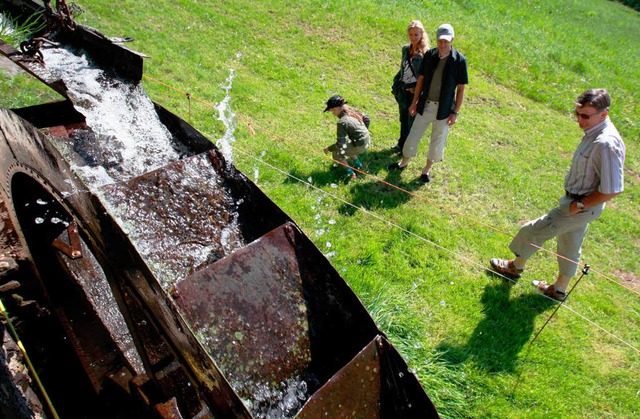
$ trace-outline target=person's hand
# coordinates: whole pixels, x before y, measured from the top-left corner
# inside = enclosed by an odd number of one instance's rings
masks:
[[[417,109],[417,104],[412,104],[409,108],[409,113],[412,117],[415,116]]]
[[[326,146],[323,150],[325,154],[328,154],[329,152],[328,146],[327,148]]]
[[[580,210],[577,206],[575,201],[572,201],[569,206],[568,211],[569,209],[569,215],[572,216],[581,212],[583,210]]]
[[[457,119],[457,114],[455,113],[451,113],[447,121],[448,126],[450,126],[456,123]]]

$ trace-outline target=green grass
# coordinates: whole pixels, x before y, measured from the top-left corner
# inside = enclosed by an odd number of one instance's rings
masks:
[[[640,184],[639,145],[640,15],[618,3],[600,0],[395,1],[391,0],[335,1],[158,0],[153,2],[83,0],[81,22],[97,28],[110,37],[133,36],[132,48],[148,55],[144,73],[205,102],[188,101],[184,95],[146,78],[143,85],[153,99],[183,117],[215,141],[225,132],[212,106],[224,98],[223,84],[233,68],[232,106],[237,121],[235,163],[299,224],[349,283],[414,370],[443,417],[638,417],[640,410],[640,297],[615,282],[640,290]],[[611,201],[602,217],[591,225],[583,250],[584,261],[592,265],[592,273],[583,279],[567,303],[571,310],[562,307],[531,346],[530,342],[556,307],[532,291],[530,279],[554,279],[557,267],[553,254],[541,251],[530,261],[526,275],[518,284],[507,284],[486,272],[489,257],[509,255],[507,245],[521,222],[540,216],[555,205],[581,133],[571,113],[576,96],[589,87],[606,87],[614,97],[610,116],[627,142],[625,193]],[[455,46],[469,58],[470,82],[458,122],[450,132],[445,161],[434,167],[432,185],[420,188],[416,182],[427,149],[424,143],[411,167],[400,174],[385,171],[393,159],[387,151],[398,136],[397,110],[390,89],[409,20],[421,18],[432,38],[439,23],[450,22],[456,30]],[[320,150],[334,140],[336,118],[322,112],[326,99],[337,92],[372,117],[373,148],[362,160],[371,176],[344,184]],[[1,75],[0,106],[21,107],[31,87],[23,85]],[[314,188],[285,176],[283,172],[311,182]],[[397,185],[411,194],[390,187],[379,180]],[[256,135],[250,135],[246,123],[252,122]],[[545,248],[555,250],[553,240]]]
[[[3,97],[0,101],[0,106],[8,108],[16,108],[45,103],[49,101],[59,99],[59,95],[32,77],[28,76],[23,73],[15,73],[18,69],[17,65],[12,64],[6,59],[3,66],[0,66],[0,93]],[[18,49],[21,42],[27,39],[30,35],[39,31],[43,28],[42,24],[37,23],[35,16],[29,18],[22,24],[18,23],[16,19],[0,16],[0,39]],[[11,74],[18,74],[12,77]]]

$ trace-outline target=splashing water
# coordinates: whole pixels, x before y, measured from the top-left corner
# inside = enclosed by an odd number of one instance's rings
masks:
[[[179,161],[189,151],[176,141],[159,119],[153,103],[144,91],[140,83],[135,85],[115,78],[95,66],[83,54],[77,55],[63,48],[44,49],[46,69],[51,75],[64,81],[73,104],[85,117],[89,130],[80,129],[71,134],[73,141],[55,141],[56,145],[71,164],[71,168],[100,199],[144,258],[165,290],[194,270],[215,259],[226,256],[245,244],[240,231],[234,205],[218,207],[206,199],[213,190],[220,192],[218,204],[234,200],[224,189],[222,181],[204,157],[196,158],[180,170],[178,178],[170,171],[158,176],[178,195],[177,201],[168,201],[156,185],[133,181],[138,189],[132,189],[124,183],[154,170]],[[227,129],[225,135],[218,143],[230,159],[234,128],[233,114],[230,108],[230,91],[234,74],[233,70],[223,86],[226,97],[216,108]],[[218,232],[207,216],[221,211],[217,218],[228,218],[228,225]],[[164,198],[164,213],[147,203]],[[190,210],[190,215],[186,218],[181,210]],[[202,202],[210,202],[204,208]],[[157,231],[167,231],[164,235]]]
[[[254,417],[261,419],[280,419],[293,417],[303,405],[308,397],[308,390],[306,382],[297,378],[291,378],[280,383],[276,386],[270,385],[258,385],[253,395],[254,400],[242,400],[251,411]]]
[[[155,184],[142,182],[138,184],[134,178],[180,160],[181,153],[171,135],[159,119],[152,102],[146,95],[140,84],[134,85],[115,79],[96,68],[82,55],[78,56],[63,49],[47,49],[45,55],[46,69],[64,82],[75,107],[84,114],[93,136],[88,136],[90,143],[78,148],[78,139],[74,138],[73,146],[68,142],[56,142],[63,153],[76,158],[66,159],[71,162],[78,161],[78,155],[84,159],[84,163],[72,164],[72,170],[82,178],[92,192],[97,195],[127,235],[165,290],[198,267],[231,253],[245,244],[232,203],[221,202],[227,199],[231,202],[234,198],[221,191],[217,206],[206,200],[208,190],[223,191],[223,179],[214,172],[204,156],[193,156],[181,171],[176,170],[181,164],[173,165],[173,171],[166,172],[162,178],[181,199],[174,201],[163,201],[167,213],[164,218],[155,217],[154,206],[144,205],[164,195],[155,193]],[[242,400],[256,418],[291,418],[297,413],[309,396],[307,382],[299,377],[292,377],[280,383],[231,383],[235,390],[252,387],[251,400]],[[229,76],[221,86],[225,91],[225,97],[216,107],[218,118],[226,128],[224,136],[215,143],[227,161],[232,164],[235,127],[235,116],[230,107],[230,93],[235,73],[231,68]],[[220,231],[207,220],[211,214],[229,217],[228,227]],[[192,215],[187,225],[178,211],[172,211],[173,205],[178,205]],[[215,338],[199,332],[198,339],[204,341]],[[151,233],[167,228],[167,234],[155,236]],[[260,172],[256,168],[255,177],[257,183]],[[137,189],[130,189],[131,184],[137,184]],[[206,237],[198,236],[204,232]]]
[[[159,120],[153,104],[140,85],[132,85],[107,76],[104,71],[94,67],[84,55],[76,55],[62,48],[43,49],[47,71],[63,80],[75,107],[86,116],[87,124],[100,138],[101,148],[109,146],[108,155],[103,150],[97,151],[95,147],[81,153],[91,164],[74,168],[83,179],[93,187],[129,179],[163,166],[179,159],[180,155],[173,145],[171,134]]]
[[[230,102],[231,98],[230,93],[232,86],[233,79],[235,78],[235,70],[231,68],[229,76],[221,86],[225,91],[225,98],[215,107],[219,114],[218,120],[223,122],[226,129],[223,137],[216,142],[216,144],[229,164],[233,164],[233,152],[232,145],[235,140],[234,134],[236,125],[234,120],[235,114],[231,111]]]

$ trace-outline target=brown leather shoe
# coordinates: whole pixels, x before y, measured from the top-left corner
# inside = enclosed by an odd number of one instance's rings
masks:
[[[540,290],[545,295],[549,297],[558,301],[563,301],[567,298],[566,292],[556,289],[554,284],[548,284],[544,281],[532,280],[532,284]]]
[[[523,269],[518,269],[514,266],[513,261],[503,259],[493,258],[490,260],[490,264],[493,270],[497,273],[512,279],[516,279],[520,278],[523,271]]]

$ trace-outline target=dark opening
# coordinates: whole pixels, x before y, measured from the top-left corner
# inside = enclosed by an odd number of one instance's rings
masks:
[[[24,276],[20,293],[23,300],[22,307],[17,300],[9,301],[9,312],[17,315],[16,328],[44,386],[58,414],[62,417],[87,418],[133,418],[156,417],[148,408],[133,400],[125,391],[108,380],[103,381],[97,391],[87,372],[83,366],[99,363],[112,367],[122,366],[121,357],[116,346],[78,284],[60,262],[61,255],[52,245],[52,241],[67,229],[72,217],[51,193],[35,180],[24,174],[16,174],[12,180],[12,196],[19,223],[36,268]],[[28,306],[24,306],[24,301],[32,301]],[[105,362],[105,352],[111,359]],[[92,359],[99,355],[102,359]]]

